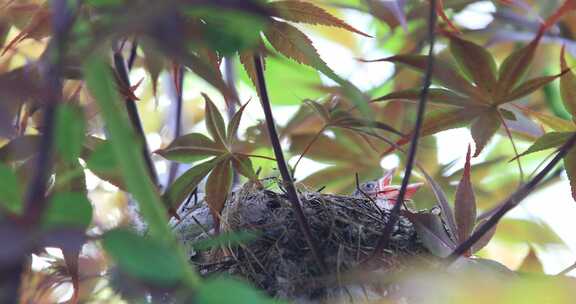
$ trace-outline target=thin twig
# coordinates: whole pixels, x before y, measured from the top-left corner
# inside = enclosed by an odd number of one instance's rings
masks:
[[[467,239],[459,245],[447,259],[447,263],[452,263],[464,253],[468,250],[482,237],[496,225],[505,214],[514,208],[535,189],[542,180],[547,176],[569,151],[576,142],[576,133],[569,138],[569,139],[558,151],[556,155],[545,168],[540,171],[535,177],[507,198],[503,203],[499,204],[501,207]]]
[[[520,185],[524,182],[525,178],[524,170],[523,169],[519,155],[519,153],[511,132],[505,120],[499,112],[496,113],[498,113],[498,117],[500,120],[511,143],[515,156],[516,161],[518,166],[520,177]]]
[[[175,112],[174,127],[174,131],[173,138],[176,139],[181,135],[182,123],[183,84],[185,69],[181,66],[179,66],[172,86],[173,90],[172,98],[174,98]],[[179,166],[179,162],[171,162],[166,187],[172,184],[176,177],[178,170]]]
[[[309,150],[312,146],[318,139],[322,134],[329,126],[328,124],[325,124],[314,136],[304,149],[302,153],[300,155],[293,167],[293,172],[295,173],[298,166],[298,165],[302,159],[308,152]]]
[[[152,160],[151,158],[142,124],[135,101],[126,97],[125,102],[127,111],[131,122],[142,145],[142,153],[150,175],[155,185],[158,185],[158,176]],[[114,54],[114,65],[120,79],[127,88],[130,88],[130,80],[128,74],[128,72],[124,58],[120,51],[116,51]]]
[[[328,270],[323,258],[312,235],[310,227],[302,208],[299,197],[296,191],[292,178],[285,161],[282,150],[271,109],[271,105],[266,87],[263,66],[260,55],[255,55],[253,59],[255,66],[258,83],[257,86],[265,116],[269,135],[272,146],[283,181],[287,191],[287,195],[301,230],[315,258],[322,273],[327,274]]]
[[[573,264],[568,267],[557,274],[557,276],[562,276],[567,274],[575,269],[576,269],[576,262],[573,263]]]
[[[427,60],[426,71],[423,78],[423,85],[420,94],[417,116],[410,147],[408,154],[407,162],[400,190],[396,200],[397,202],[391,210],[389,220],[383,232],[378,241],[372,254],[367,260],[368,261],[379,254],[383,249],[387,247],[394,228],[399,218],[401,209],[410,179],[415,160],[418,144],[418,140],[420,135],[425,113],[427,99],[432,77],[434,65],[434,49],[435,41],[436,15],[435,7],[436,5],[436,0],[431,0],[430,3],[428,25],[428,31],[429,51]]]

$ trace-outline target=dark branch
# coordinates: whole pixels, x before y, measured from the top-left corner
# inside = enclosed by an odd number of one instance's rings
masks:
[[[134,39],[132,43],[127,63],[128,67],[128,70],[131,70],[133,67],[135,60],[137,56],[138,43],[136,39]]]
[[[66,49],[65,45],[68,37],[69,29],[71,29],[75,19],[75,14],[70,8],[70,1],[62,0],[55,0],[51,2],[52,16],[52,37],[43,56],[42,84],[45,96],[45,106],[44,104],[42,135],[37,156],[35,160],[33,175],[26,194],[24,204],[24,215],[19,229],[26,229],[39,222],[47,205],[46,194],[48,187],[47,182],[52,170],[52,165],[55,130],[56,110],[58,103],[62,98],[62,67]],[[30,255],[24,252],[21,256],[10,262],[0,266],[0,303],[19,303],[19,295],[21,291],[22,273],[29,269],[30,261]],[[2,229],[5,229],[4,225],[12,225],[8,223],[2,223]]]
[[[426,69],[423,79],[423,85],[420,94],[417,116],[409,150],[407,160],[405,171],[397,199],[396,203],[391,211],[389,219],[386,226],[375,247],[374,251],[368,260],[378,255],[384,248],[388,247],[389,243],[390,237],[399,218],[401,209],[410,179],[416,156],[418,144],[418,140],[420,135],[425,112],[427,99],[431,82],[434,65],[434,47],[435,41],[436,13],[435,9],[436,5],[436,0],[431,0],[430,3],[428,25],[428,32],[429,50]]]
[[[538,185],[554,168],[563,158],[573,146],[576,142],[576,132],[569,139],[558,151],[556,155],[548,164],[545,168],[541,171],[531,180],[507,198],[488,220],[482,225],[467,239],[459,245],[447,259],[448,263],[452,263],[464,253],[472,247],[476,242],[496,225],[504,215],[515,207],[535,189]]]
[[[274,119],[272,114],[271,105],[266,87],[263,66],[260,55],[254,55],[254,61],[258,83],[257,87],[260,97],[266,120],[269,136],[278,166],[288,198],[291,204],[301,230],[316,260],[321,271],[326,275],[328,270],[313,237],[307,220],[302,209],[299,197],[295,188],[292,177],[289,171],[285,161],[275,125]]]
[[[34,174],[31,180],[25,200],[25,221],[34,223],[38,221],[44,210],[46,205],[45,196],[47,189],[47,181],[52,168],[53,147],[54,143],[55,121],[56,107],[62,96],[62,79],[61,81],[63,58],[65,51],[64,45],[68,35],[68,31],[74,21],[75,17],[68,6],[68,1],[60,0],[52,1],[52,9],[54,13],[52,17],[53,31],[52,38],[43,57],[46,63],[42,72],[44,94],[46,98],[43,114],[43,120],[42,135],[36,160]]]
[[[158,185],[158,178],[147,144],[146,138],[135,101],[129,98],[125,98],[125,103],[130,120],[142,145],[142,152],[150,175],[155,184]],[[130,88],[130,82],[126,65],[124,58],[121,53],[118,51],[114,53],[114,65],[120,79],[127,88]]]
[[[575,269],[576,269],[576,262],[574,263],[557,274],[557,276],[562,276],[567,274]]]

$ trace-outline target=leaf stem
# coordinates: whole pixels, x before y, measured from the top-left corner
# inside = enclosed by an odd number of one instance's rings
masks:
[[[386,226],[376,245],[374,250],[369,258],[365,262],[369,261],[380,253],[384,248],[388,247],[390,238],[399,218],[401,209],[410,179],[416,156],[418,144],[418,140],[420,135],[425,113],[428,94],[431,83],[434,64],[434,56],[435,34],[436,23],[437,17],[435,8],[436,4],[436,0],[430,0],[430,4],[428,20],[428,30],[429,50],[426,69],[423,79],[423,85],[420,94],[416,120],[410,147],[408,154],[406,166],[400,190],[397,198],[397,202],[392,209]]]
[[[503,118],[501,113],[498,111],[497,113],[500,120],[503,126],[512,146],[515,156],[516,161],[518,166],[520,178],[520,185],[524,182],[525,178],[525,176],[524,172],[517,147],[513,138],[512,135],[511,131],[506,123],[505,119]]]
[[[304,149],[302,153],[300,155],[293,167],[293,172],[296,172],[298,165],[302,159],[308,152],[309,150],[312,146],[318,139],[322,134],[328,127],[330,125],[326,124],[316,133],[312,139],[307,145]]]
[[[302,208],[300,200],[294,185],[293,180],[285,161],[272,113],[270,100],[267,92],[262,59],[258,53],[253,57],[254,61],[258,85],[257,86],[259,93],[263,110],[265,115],[269,136],[281,176],[290,202],[301,230],[315,258],[322,273],[324,274],[328,273],[327,267],[314,239],[313,239],[310,227]]]
[[[276,159],[272,157],[270,157],[263,155],[248,154],[244,153],[237,152],[236,155],[240,155],[253,158],[258,158],[272,161],[276,162]]]
[[[476,242],[496,225],[505,214],[514,208],[535,189],[542,180],[547,176],[569,151],[576,142],[576,133],[574,133],[558,151],[555,157],[550,161],[546,167],[539,172],[536,176],[507,198],[503,203],[499,204],[501,207],[495,211],[493,215],[482,225],[467,239],[458,246],[447,259],[447,263],[452,263],[465,252],[473,246]]]

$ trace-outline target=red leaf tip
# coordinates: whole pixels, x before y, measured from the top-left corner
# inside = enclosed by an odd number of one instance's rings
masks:
[[[470,175],[471,165],[471,146],[469,143],[466,156],[466,160],[464,168],[464,175],[468,176]]]

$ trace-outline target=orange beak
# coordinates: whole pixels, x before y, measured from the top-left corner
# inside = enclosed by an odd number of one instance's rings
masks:
[[[401,186],[390,185],[393,177],[395,173],[396,169],[393,169],[387,172],[386,172],[384,176],[378,180],[378,189],[376,193],[376,199],[384,199],[388,200],[392,204],[396,203],[399,192]],[[423,184],[424,183],[416,183],[412,184],[409,184],[406,190],[404,199],[407,200],[411,199]]]
[[[394,203],[396,202],[399,194],[400,186],[386,186],[376,194],[378,199],[386,199]],[[412,198],[418,190],[424,183],[416,183],[412,184],[408,184],[405,195],[404,200],[408,200]]]

